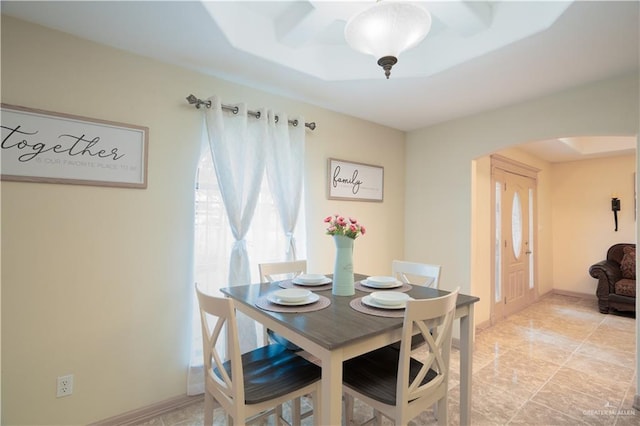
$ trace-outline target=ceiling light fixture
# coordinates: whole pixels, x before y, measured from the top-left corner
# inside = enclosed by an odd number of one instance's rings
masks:
[[[372,55],[378,59],[378,64],[384,69],[387,80],[389,79],[391,68],[397,63],[397,59],[400,53],[415,46],[425,38],[431,27],[431,14],[425,9],[412,3],[395,1],[378,1],[377,3],[351,18],[345,26],[345,38],[348,44],[354,49]]]

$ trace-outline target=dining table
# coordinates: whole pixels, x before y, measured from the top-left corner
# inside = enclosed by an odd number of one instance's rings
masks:
[[[222,293],[234,300],[237,309],[301,348],[318,360],[322,370],[321,389],[318,401],[314,400],[314,416],[318,416],[318,424],[335,426],[342,424],[342,374],[344,361],[401,340],[403,314],[388,316],[373,315],[354,308],[363,297],[368,295],[367,289],[357,285],[368,276],[354,273],[356,288],[354,296],[339,296],[332,294],[330,284],[313,293],[321,297],[322,306],[315,310],[292,312],[283,312],[277,309],[272,310],[265,306],[265,300],[275,292],[285,287],[281,281],[232,286],[221,289]],[[455,318],[460,320],[459,339],[453,339],[460,351],[460,425],[470,425],[474,305],[480,298],[459,293],[457,300]],[[434,298],[448,294],[448,291],[415,285],[410,285],[402,290],[415,299]]]

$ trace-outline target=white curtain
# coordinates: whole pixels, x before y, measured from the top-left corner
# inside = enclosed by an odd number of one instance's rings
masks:
[[[259,119],[246,116],[246,107],[238,105],[238,115],[221,109],[221,100],[213,96],[211,111],[206,111],[202,151],[197,171],[195,194],[195,224],[194,275],[199,286],[209,293],[221,295],[219,288],[259,281],[257,262],[284,260],[283,255],[291,245],[294,237],[286,237],[279,229],[279,207],[283,202],[274,200],[267,179],[263,179],[267,152],[284,144],[270,141],[274,137],[278,137],[287,127],[281,128],[283,117],[278,121],[277,132],[270,113],[262,111]],[[192,395],[203,393],[202,344],[197,301],[194,292],[193,335],[187,394]],[[241,340],[244,351],[255,346],[260,332],[256,333],[255,323],[239,315]],[[302,216],[295,231],[297,241],[301,244],[298,253],[304,256],[305,239]],[[298,202],[300,212],[304,211],[301,194],[291,194]],[[302,166],[303,156],[298,164],[292,164],[289,170]],[[286,164],[278,160],[274,165],[280,167]],[[255,212],[251,221],[251,203]],[[304,131],[301,144],[304,148]],[[274,258],[275,253],[283,254]],[[231,202],[227,203],[229,193]],[[300,124],[305,122],[299,117]]]
[[[246,104],[233,105],[238,108],[236,113],[223,111],[221,100],[215,96],[210,98],[211,107],[205,110],[205,126],[219,190],[224,206],[230,229],[234,239],[229,260],[229,274],[225,284],[231,286],[251,283],[251,275],[249,259],[245,238],[252,220],[260,192],[262,178],[264,174],[267,131],[267,120],[249,119]],[[252,319],[239,313],[237,317],[241,349],[243,352],[255,348],[257,341],[256,327]],[[189,369],[187,393],[191,395],[203,392],[203,375],[201,361],[192,356],[192,364]],[[205,287],[218,287],[209,283]],[[196,349],[201,358],[202,351]],[[266,113],[260,110],[261,115]]]
[[[229,285],[247,284],[251,282],[250,269],[245,238],[253,217],[258,198],[265,165],[265,150],[267,139],[267,119],[248,120],[246,104],[236,105],[238,112],[223,114],[220,98],[210,97],[211,105],[205,112],[207,132],[217,177],[231,229],[236,241],[233,246],[229,266]],[[265,111],[260,111],[261,117],[266,117]]]
[[[297,126],[289,125],[287,114],[280,114],[277,123],[274,114],[269,114],[268,127],[269,132],[266,169],[270,188],[279,212],[280,222],[287,240],[287,246],[285,260],[297,260],[294,232],[299,214],[302,194],[304,170],[305,136],[304,117],[296,117],[299,124]]]

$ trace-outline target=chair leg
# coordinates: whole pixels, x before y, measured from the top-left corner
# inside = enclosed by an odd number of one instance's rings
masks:
[[[316,426],[321,426],[319,418],[320,418],[319,413],[320,408],[321,404],[320,392],[319,387],[318,389],[314,391],[311,395],[313,410],[312,412],[313,416],[313,425]]]
[[[377,426],[382,426],[382,413],[379,411],[374,409],[374,425]]]
[[[345,406],[344,410],[345,416],[345,426],[349,426],[353,424],[354,397],[350,395],[345,393],[344,394],[344,402]]]
[[[212,395],[205,391],[204,406],[204,425],[209,426],[213,426],[214,412],[214,399]]]
[[[282,422],[283,416],[283,410],[282,405],[278,405],[275,409],[275,423],[274,421],[275,426],[279,426],[284,423]]]
[[[301,397],[296,397],[291,403],[291,413],[292,425],[296,426],[300,426],[301,424]]]
[[[436,402],[437,408],[437,414],[436,418],[439,425],[447,425],[448,421],[448,401],[446,395],[445,397]]]

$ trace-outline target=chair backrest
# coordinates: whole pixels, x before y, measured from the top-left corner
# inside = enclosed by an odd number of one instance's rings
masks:
[[[292,261],[268,263],[259,263],[259,268],[260,278],[261,282],[270,282],[292,278],[296,276],[307,272],[307,260],[298,260],[296,261]]]
[[[636,245],[633,243],[618,243],[613,245],[608,249],[606,259],[608,260],[612,260],[619,264],[621,263],[624,256],[624,251],[625,247],[632,247],[635,249]]]
[[[404,261],[394,260],[392,262],[392,275],[404,283],[406,283],[418,285],[435,288],[439,288],[439,282],[441,267],[440,265],[427,264]]]
[[[204,368],[206,373],[205,380],[205,388],[211,392],[227,413],[232,412],[235,404],[244,404],[244,383],[242,379],[233,381],[233,378],[242,378],[243,374],[237,324],[234,305],[232,299],[216,297],[205,294],[196,285],[196,289],[199,305],[202,329]],[[227,371],[223,365],[227,359],[231,362],[231,375]],[[225,337],[227,337],[226,344],[228,355],[226,359],[219,349],[225,347]]]
[[[448,390],[449,365],[453,322],[455,314],[456,304],[459,288],[449,294],[438,298],[414,300],[407,301],[404,319],[399,359],[397,385],[397,406],[402,410],[411,413],[408,418],[412,418],[424,409],[424,405],[429,405],[443,396]],[[422,367],[411,383],[409,382],[411,361],[411,357],[418,352]],[[425,344],[412,350],[412,336],[417,330],[425,340]],[[421,385],[426,375],[433,376],[431,380]],[[428,397],[430,401],[417,402],[422,397]],[[415,399],[415,406],[410,405]]]
[[[259,263],[260,282],[271,282],[294,278],[294,277],[307,272],[307,260],[299,260],[295,261],[290,261],[266,263]],[[292,350],[299,350],[298,347],[285,339],[266,329],[263,329],[263,343],[268,344],[270,340],[268,336],[271,336],[271,340],[281,344]]]

